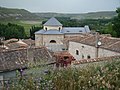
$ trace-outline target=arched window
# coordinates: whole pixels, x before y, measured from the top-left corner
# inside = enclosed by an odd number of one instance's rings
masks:
[[[79,55],[79,51],[77,49],[76,51],[76,55]]]
[[[89,54],[87,57],[87,59],[90,59],[91,58]]]
[[[51,40],[50,43],[56,43],[56,41],[55,40]]]

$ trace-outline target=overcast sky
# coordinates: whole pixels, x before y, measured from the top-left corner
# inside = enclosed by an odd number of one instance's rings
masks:
[[[24,9],[28,10],[32,12],[50,12],[65,13],[84,13],[88,12],[103,11],[115,11],[117,7],[120,7],[120,0],[0,0],[0,6],[3,7],[17,8]]]

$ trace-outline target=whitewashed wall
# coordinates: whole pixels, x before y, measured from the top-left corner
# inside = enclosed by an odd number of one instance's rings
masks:
[[[72,56],[73,54],[73,57],[77,60],[83,59],[82,58],[83,55],[85,60],[86,59],[88,58],[88,54],[91,58],[95,58],[96,56],[96,48],[92,46],[87,45],[75,42],[69,42],[69,52]],[[98,57],[104,57],[109,56],[120,55],[120,53],[115,52],[108,50],[100,48],[98,50]],[[79,55],[76,55],[76,50],[80,51],[79,52]]]

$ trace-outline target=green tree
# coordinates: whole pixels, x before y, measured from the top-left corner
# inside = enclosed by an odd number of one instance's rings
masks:
[[[116,15],[118,16],[114,18],[113,22],[112,26],[113,24],[113,31],[117,32],[116,33],[116,37],[120,37],[120,9],[119,7],[116,11],[118,15]]]
[[[43,28],[41,27],[32,26],[30,30],[30,38],[34,40],[35,40],[35,34],[34,33],[39,30]]]
[[[25,32],[24,27],[14,24],[8,23],[7,25],[1,24],[0,25],[0,36],[5,37],[5,39],[9,39],[14,38],[21,39],[26,38],[26,36]]]
[[[103,28],[100,32],[100,33],[105,34],[110,34],[114,37],[116,37],[116,33],[117,34],[113,29],[113,25],[112,27],[113,24],[111,22],[109,23],[103,27]]]

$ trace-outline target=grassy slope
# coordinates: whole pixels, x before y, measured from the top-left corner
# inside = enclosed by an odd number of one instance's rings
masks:
[[[30,35],[29,31],[30,29],[33,25],[38,26],[40,26],[42,21],[42,19],[41,19],[34,14],[24,9],[18,9],[10,8],[6,8],[0,7],[0,23],[4,24],[11,23],[20,25],[24,27],[25,29],[25,31],[28,37]]]

